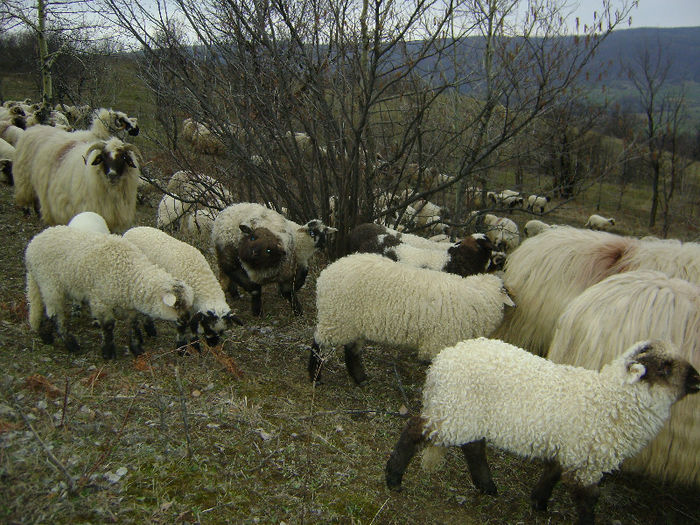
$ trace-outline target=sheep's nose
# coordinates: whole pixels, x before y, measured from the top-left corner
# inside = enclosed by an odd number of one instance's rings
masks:
[[[138,135],[139,133],[139,127],[137,126],[133,127],[132,127],[128,130],[128,134],[134,136]]]
[[[685,388],[687,394],[691,394],[696,393],[700,390],[700,376],[697,371],[694,367],[690,366],[686,377]]]

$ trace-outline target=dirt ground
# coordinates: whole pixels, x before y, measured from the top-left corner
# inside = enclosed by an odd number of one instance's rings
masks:
[[[232,304],[246,323],[230,331],[222,349],[205,350],[202,355],[179,356],[173,349],[174,328],[158,322],[159,336],[146,341],[146,355],[137,361],[126,352],[106,363],[99,353],[99,333],[84,313],[76,312],[71,319],[83,351],[71,355],[62,346],[45,346],[28,329],[24,296],[23,251],[29,239],[43,228],[35,216],[27,218],[12,205],[12,187],[0,187],[1,290],[0,296],[0,522],[9,524],[150,523],[391,523],[401,524],[572,523],[576,515],[564,486],[556,487],[548,512],[538,513],[529,508],[529,492],[540,473],[538,464],[489,449],[489,456],[499,496],[484,496],[474,489],[459,450],[450,451],[446,462],[435,473],[422,473],[416,459],[406,472],[403,491],[395,494],[384,487],[384,465],[408,415],[420,409],[420,390],[426,369],[410,351],[368,345],[364,358],[370,380],[364,388],[353,386],[339,352],[324,365],[324,383],[314,388],[307,379],[306,367],[314,320],[314,283],[322,264],[317,262],[301,295],[306,314],[298,318],[271,286],[263,294],[264,317],[251,317],[247,296]],[[632,475],[617,473],[605,480],[597,510],[599,524],[700,523],[700,499],[698,491],[662,485]],[[154,224],[155,208],[140,206],[138,223]],[[124,326],[115,332],[115,340],[125,349]]]

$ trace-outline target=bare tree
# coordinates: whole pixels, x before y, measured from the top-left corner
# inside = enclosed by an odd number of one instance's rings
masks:
[[[341,230],[338,252],[343,252],[344,234],[360,221],[383,219],[399,220],[404,207],[426,197],[446,200],[447,191],[468,181],[480,180],[485,188],[491,168],[512,158],[507,145],[532,123],[572,97],[574,84],[604,37],[625,19],[630,7],[625,1],[616,12],[606,0],[593,25],[584,27],[580,37],[564,37],[566,17],[562,6],[550,1],[531,1],[523,13],[520,0],[419,0],[415,2],[324,0],[223,0],[152,2],[103,0],[112,21],[132,36],[149,65],[142,70],[155,96],[172,101],[179,118],[187,116],[206,124],[226,146],[225,161],[217,163],[218,174],[243,198],[263,200],[276,207],[285,206],[294,219],[305,220],[313,216],[329,217],[329,198],[335,195],[337,224]],[[389,196],[388,206],[380,209],[375,205],[380,193]],[[456,197],[456,216],[461,216],[460,191]]]

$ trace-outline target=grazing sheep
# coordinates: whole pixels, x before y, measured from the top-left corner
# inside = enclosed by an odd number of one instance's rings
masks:
[[[584,227],[594,230],[606,231],[611,229],[615,224],[615,218],[606,218],[596,214],[592,214],[588,219]]]
[[[515,249],[520,244],[520,237],[517,225],[510,219],[496,216],[492,214],[485,214],[483,217],[483,224],[486,230],[484,234],[489,238],[496,249],[509,252]]]
[[[419,444],[427,440],[434,448],[423,458],[426,468],[444,453],[445,447],[460,446],[466,458],[473,482],[481,492],[497,495],[485,454],[485,443],[526,458],[539,459],[545,461],[545,471],[530,495],[534,510],[545,510],[555,485],[563,474],[568,482],[580,524],[593,524],[594,509],[600,493],[598,485],[604,474],[617,469],[622,461],[637,454],[661,429],[674,402],[700,389],[700,376],[693,366],[677,354],[674,346],[669,342],[657,340],[637,342],[599,371],[556,364],[498,340],[481,338],[461,342],[442,351],[434,360],[426,375],[421,416],[410,418],[386,465],[386,483],[391,488],[399,490],[403,475]]]
[[[322,361],[321,352],[344,344],[347,369],[357,384],[367,380],[361,358],[361,341],[366,340],[418,349],[420,359],[430,360],[443,348],[464,339],[491,334],[502,321],[505,305],[514,306],[499,277],[489,274],[472,275],[467,277],[411,267],[375,254],[355,254],[340,259],[325,268],[318,277],[316,294],[317,321],[309,363],[310,380],[318,380]]]
[[[176,321],[189,313],[193,302],[193,291],[189,286],[148,261],[138,248],[118,236],[85,231],[65,226],[49,227],[34,237],[27,246],[25,256],[27,275],[27,297],[29,304],[29,319],[31,328],[37,331],[46,344],[52,343],[55,328],[69,351],[79,351],[79,344],[66,325],[66,298],[75,303],[87,302],[92,315],[102,327],[102,354],[105,359],[117,357],[113,337],[115,320],[123,311],[135,310],[153,318]]]
[[[527,210],[534,211],[532,212],[543,214],[545,210],[548,203],[550,202],[551,198],[550,196],[542,196],[533,194],[528,197],[527,202]]]
[[[216,253],[223,286],[234,298],[238,296],[237,284],[252,294],[251,307],[254,315],[261,315],[262,309],[260,293],[263,284],[277,282],[280,293],[291,303],[294,313],[299,316],[303,310],[295,294],[305,283],[310,260],[314,253],[325,246],[327,236],[338,230],[327,226],[315,218],[302,226],[286,218],[277,212],[257,203],[237,203],[226,208],[215,217],[212,233],[212,244]],[[256,230],[267,230],[264,236],[265,247]],[[254,248],[248,245],[255,243]]]
[[[570,302],[587,288],[614,274],[640,269],[649,269],[662,271],[671,277],[678,277],[700,285],[700,244],[675,241],[644,241],[634,238],[566,226],[557,226],[528,239],[509,255],[505,268],[504,281],[519,307],[509,313],[495,336],[529,350],[539,355],[545,355],[551,341],[557,318]]]
[[[34,205],[37,198],[40,207],[42,220],[49,225],[65,224],[75,215],[83,211],[93,211],[103,216],[111,231],[122,231],[130,226],[134,219],[139,172],[138,150],[133,146],[113,137],[106,141],[96,141],[89,143],[73,140],[73,134],[48,126],[39,125],[27,130],[17,146],[13,171],[15,182],[15,203],[22,208]]]
[[[88,231],[97,233],[110,234],[110,231],[104,218],[100,215],[94,212],[86,211],[87,212],[82,212],[73,217],[67,224],[70,227],[79,229],[83,231]]]
[[[176,195],[183,201],[196,204],[197,209],[206,208],[219,210],[224,208],[235,200],[231,193],[222,183],[215,179],[206,175],[183,170],[174,173],[169,180],[166,189],[168,193]]]
[[[372,223],[365,223],[355,227],[349,234],[350,252],[377,253],[395,261],[410,265],[418,268],[424,268],[451,273],[463,276],[484,272],[488,267],[492,250],[492,243],[482,234],[475,234],[455,243],[435,243],[442,248],[418,248],[409,244],[402,242],[404,234],[393,235],[383,226]]]
[[[198,249],[184,242],[180,241],[157,229],[149,227],[136,227],[128,230],[123,234],[123,238],[135,245],[145,254],[149,261],[191,286],[194,294],[192,311],[178,319],[176,348],[180,348],[190,342],[197,341],[201,334],[210,346],[217,345],[223,332],[230,327],[233,322],[242,323],[232,312],[226,301],[224,292],[205,258]],[[135,353],[140,353],[142,338],[136,322],[132,324],[133,331],[130,346]],[[191,337],[187,336],[189,330]]]
[[[636,270],[612,276],[590,287],[571,301],[558,319],[547,357],[553,361],[598,370],[608,361],[617,357],[618,350],[641,338],[655,338],[668,340],[678,346],[682,355],[696,368],[700,368],[700,286],[681,279],[671,278],[660,272],[651,270]],[[642,452],[624,463],[624,469],[639,471],[665,482],[680,483],[700,487],[700,399],[688,398],[673,407],[669,423]]]
[[[107,140],[114,135],[123,138],[125,134],[132,136],[138,135],[140,130],[137,119],[129,116],[123,112],[105,108],[98,108],[93,113],[90,128],[83,130],[78,130],[73,132],[73,136],[75,140],[89,141],[91,142],[97,139],[102,140]]]
[[[523,230],[527,237],[532,237],[550,228],[551,226],[543,221],[535,220],[531,220],[525,223]]]
[[[519,192],[512,190],[504,190],[499,193],[493,192],[487,192],[487,199],[493,207],[505,207],[511,209],[518,207],[522,207],[524,203],[524,199]]]

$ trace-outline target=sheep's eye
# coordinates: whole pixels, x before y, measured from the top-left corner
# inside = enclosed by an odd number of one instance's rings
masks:
[[[312,230],[312,231],[309,232],[309,233],[312,238],[316,236],[316,232]]]
[[[255,235],[251,235],[250,238],[251,241],[255,241],[256,239]]]
[[[271,254],[271,249],[268,248],[267,250],[266,248],[266,252],[267,254]]]

